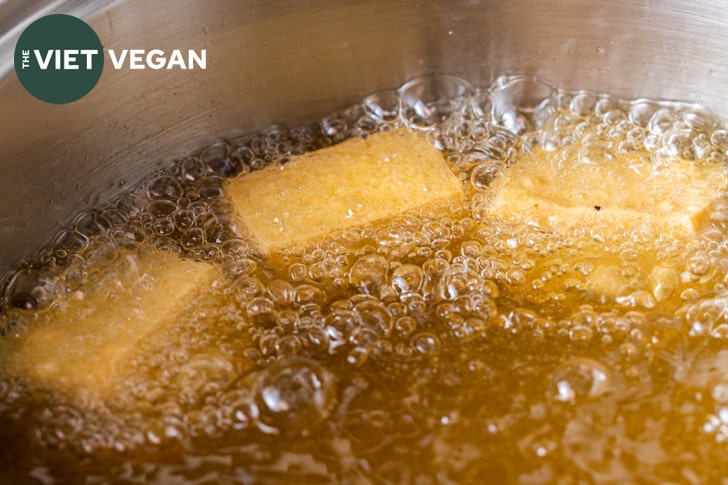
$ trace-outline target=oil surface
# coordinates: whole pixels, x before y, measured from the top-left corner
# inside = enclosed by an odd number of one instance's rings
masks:
[[[41,482],[188,483],[719,483],[728,473],[728,292],[726,288],[728,200],[721,196],[711,208],[708,227],[690,239],[648,227],[584,227],[566,224],[549,231],[499,220],[489,208],[494,184],[517,159],[535,150],[576,153],[583,164],[636,152],[655,164],[684,160],[725,165],[728,134],[722,121],[699,106],[646,100],[625,101],[606,95],[564,91],[530,78],[499,78],[489,89],[475,90],[459,79],[440,76],[413,80],[398,91],[381,92],[309,126],[293,128],[278,125],[240,139],[217,143],[156,173],[109,206],[84,213],[45,250],[6,278],[0,348],[5,356],[15,352],[27,331],[50,314],[64,295],[79,291],[114,261],[156,248],[221,266],[227,283],[212,288],[200,310],[179,320],[160,346],[137,349],[133,362],[136,371],[109,400],[84,402],[7,371],[0,379],[0,478],[3,483]],[[348,138],[404,126],[424,133],[445,155],[466,188],[467,200],[442,209],[411,212],[382,224],[346,230],[266,260],[258,256],[224,193],[224,180]],[[605,260],[627,283],[612,297],[588,292],[584,285]],[[644,267],[663,269],[672,276],[660,284],[640,273]]]

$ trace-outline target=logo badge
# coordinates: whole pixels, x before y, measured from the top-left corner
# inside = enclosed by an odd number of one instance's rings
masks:
[[[104,57],[101,41],[93,29],[85,22],[75,17],[61,14],[55,14],[42,17],[28,26],[21,35],[16,45],[14,56],[15,71],[21,83],[28,92],[36,98],[49,103],[62,104],[73,102],[88,94],[98,82],[103,71]]]

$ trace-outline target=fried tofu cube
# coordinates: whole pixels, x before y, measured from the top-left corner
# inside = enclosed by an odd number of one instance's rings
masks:
[[[607,153],[591,153],[587,160],[579,157],[579,148],[568,146],[552,152],[538,149],[515,161],[494,184],[489,209],[492,216],[508,223],[529,225],[544,231],[555,231],[563,227],[600,227],[601,232],[613,231],[615,235],[646,224],[658,231],[668,231],[676,237],[691,238],[709,225],[713,203],[722,196],[728,184],[725,167],[721,164],[702,160],[652,160],[646,151],[613,156]],[[549,280],[544,290],[557,293],[569,290],[585,294],[596,300],[629,305],[636,299],[641,299],[640,304],[649,306],[673,298],[679,281],[677,269],[658,264],[647,247],[645,252],[637,261],[627,264],[616,255],[592,251],[577,255],[591,270],[582,274],[572,270],[563,276]],[[567,256],[565,251],[559,258],[573,261],[574,256]],[[545,268],[549,265],[547,260],[541,264]]]
[[[265,255],[280,251],[288,246],[304,243],[323,236],[334,231],[384,220],[401,213],[429,205],[441,204],[463,198],[462,184],[452,171],[440,152],[420,136],[403,129],[370,135],[367,139],[351,139],[334,146],[304,154],[285,164],[242,175],[231,181],[228,190],[237,207],[242,221],[253,234],[258,243],[258,250]]]
[[[553,152],[537,150],[527,155],[505,170],[504,176],[496,182],[491,207],[492,213],[501,220],[512,223],[523,223],[547,230],[563,225],[587,226],[601,224],[628,228],[647,223],[659,230],[673,230],[691,237],[708,224],[711,204],[726,188],[727,183],[725,169],[721,164],[704,161],[672,160],[657,163],[651,160],[646,152],[625,154],[617,156],[589,157],[597,162],[587,163],[579,158],[575,149],[567,147]]]
[[[59,390],[69,394],[104,398],[110,395],[132,370],[133,354],[142,341],[162,332],[190,309],[191,303],[204,293],[220,273],[219,269],[207,263],[184,260],[173,254],[154,252],[145,256],[123,254],[95,281],[60,301],[54,311],[45,314],[23,335],[19,348],[10,353],[8,365],[12,372],[29,378],[47,388]]]

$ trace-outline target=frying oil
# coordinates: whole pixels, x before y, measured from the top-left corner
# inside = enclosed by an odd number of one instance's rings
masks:
[[[626,101],[603,94],[563,91],[535,78],[501,78],[488,89],[474,90],[457,78],[438,76],[413,80],[398,91],[381,92],[312,124],[293,129],[279,124],[241,138],[214,144],[157,172],[110,205],[80,214],[48,247],[6,278],[5,314],[0,321],[3,352],[12,353],[24,334],[65,295],[79,290],[118,258],[155,248],[221,266],[227,283],[216,288],[202,309],[177,321],[162,347],[145,352],[143,343],[134,358],[135,376],[119,384],[112,399],[87,403],[10,373],[0,377],[0,475],[11,482],[228,483],[547,483],[714,482],[727,475],[728,427],[728,291],[726,287],[728,201],[719,198],[712,207],[709,226],[688,240],[642,225],[637,227],[564,225],[550,230],[502,221],[490,211],[494,183],[521,157],[536,150],[554,152],[574,146],[581,163],[644,151],[655,164],[679,158],[725,165],[728,132],[720,119],[698,106],[649,100]],[[259,257],[224,192],[225,180],[341,141],[402,127],[426,133],[465,185],[467,199],[440,210],[413,211],[386,222],[337,232],[320,241],[289,249],[269,260]],[[605,259],[628,283],[614,295],[591,294],[584,286]],[[661,285],[635,276],[645,264],[669,271]],[[531,89],[539,99],[516,96]]]

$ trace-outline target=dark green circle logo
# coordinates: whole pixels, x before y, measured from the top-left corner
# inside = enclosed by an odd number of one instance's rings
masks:
[[[104,58],[101,41],[93,29],[83,21],[73,16],[58,14],[44,16],[30,24],[21,35],[16,45],[14,59],[15,69],[21,83],[28,92],[38,99],[51,103],[62,104],[76,101],[90,92],[97,83],[103,70]]]

